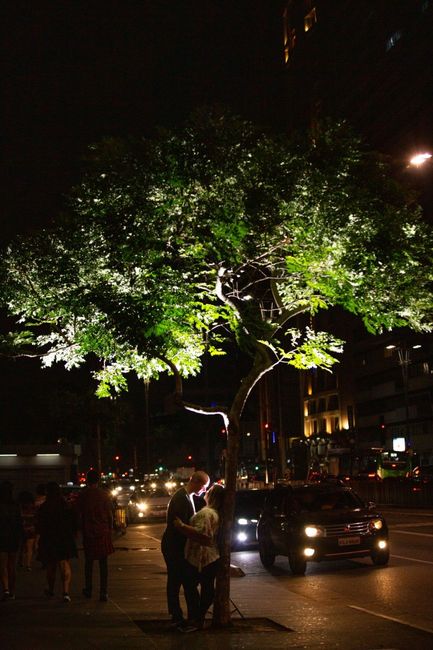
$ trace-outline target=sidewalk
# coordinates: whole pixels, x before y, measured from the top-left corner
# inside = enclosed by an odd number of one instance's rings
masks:
[[[96,598],[89,600],[81,596],[83,564],[81,551],[80,559],[73,561],[72,603],[62,603],[59,586],[54,599],[48,600],[42,595],[45,587],[45,572],[37,566],[30,572],[18,568],[16,600],[0,603],[0,645],[3,650],[41,650],[140,649],[237,650],[299,648],[317,649],[346,648],[389,648],[389,622],[380,622],[371,628],[363,615],[347,609],[344,614],[344,627],[337,625],[343,613],[338,602],[323,603],[299,597],[287,582],[278,580],[270,574],[250,574],[232,579],[232,599],[246,619],[241,619],[237,613],[232,614],[236,625],[230,630],[207,630],[185,634],[170,630],[167,625],[169,620],[166,610],[165,590],[166,574],[158,539],[149,535],[140,527],[130,527],[125,535],[115,540],[116,552],[110,557],[109,574],[109,603],[100,603]],[[418,645],[414,644],[413,632],[407,644],[393,647],[428,647],[421,633]],[[350,627],[350,639],[343,632]]]

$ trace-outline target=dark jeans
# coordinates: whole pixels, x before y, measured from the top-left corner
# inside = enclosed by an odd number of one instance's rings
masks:
[[[183,618],[183,613],[180,604],[180,588],[183,587],[188,613],[188,620],[197,620],[199,616],[199,596],[197,588],[197,571],[183,558],[183,549],[181,554],[170,548],[163,540],[162,547],[162,551],[167,568],[167,599],[168,611],[174,621],[181,621]]]
[[[101,594],[107,594],[108,570],[108,566],[107,557],[98,560],[99,563],[100,591]],[[94,560],[85,557],[85,589],[90,593],[92,592],[93,570],[93,564]]]
[[[204,621],[207,612],[210,606],[213,604],[215,595],[215,581],[219,565],[219,560],[217,560],[204,567],[200,573],[198,573],[198,579],[200,586],[199,618],[200,621]]]

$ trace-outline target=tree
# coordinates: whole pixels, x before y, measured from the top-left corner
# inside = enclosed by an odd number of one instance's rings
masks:
[[[248,396],[261,377],[279,364],[287,363],[299,368],[331,368],[344,344],[329,332],[316,331],[303,316],[337,305],[361,317],[370,333],[401,326],[429,330],[432,321],[430,236],[417,208],[391,178],[382,159],[366,151],[344,126],[330,126],[297,140],[263,133],[241,119],[216,112],[197,114],[181,132],[162,132],[151,140],[135,141],[106,140],[92,148],[89,172],[71,195],[71,215],[56,229],[9,248],[3,265],[5,303],[18,324],[9,339],[15,346],[30,345],[47,365],[59,361],[69,368],[79,365],[91,354],[101,361],[95,376],[101,398],[127,388],[126,375],[132,371],[145,381],[167,371],[175,377],[175,398],[179,407],[202,413],[221,415],[227,432],[227,449],[223,568],[218,578],[214,622],[221,625],[230,623],[229,595],[230,527],[233,516],[240,418]],[[251,358],[251,365],[228,408],[189,404],[182,399],[182,379],[199,372],[203,354],[222,355],[229,339]]]

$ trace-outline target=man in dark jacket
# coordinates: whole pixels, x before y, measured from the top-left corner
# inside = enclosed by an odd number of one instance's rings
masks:
[[[193,473],[187,485],[176,491],[169,503],[167,513],[167,526],[162,538],[162,551],[167,567],[167,598],[168,610],[172,618],[173,624],[181,628],[185,623],[179,599],[180,587],[183,586],[188,612],[188,619],[191,621],[196,619],[199,606],[198,592],[196,586],[195,576],[191,573],[191,569],[184,557],[186,538],[174,525],[174,519],[179,518],[183,523],[188,524],[195,511],[193,496],[199,496],[205,492],[210,482],[209,476],[204,471],[198,471]]]
[[[108,598],[107,590],[108,574],[108,556],[114,552],[112,541],[113,517],[113,505],[110,497],[107,492],[98,486],[99,474],[96,470],[90,470],[87,474],[86,482],[87,486],[79,495],[77,502],[77,507],[81,517],[81,521],[85,559],[85,586],[82,593],[89,599],[92,593],[93,563],[96,559],[99,563],[100,593],[100,602],[107,602]]]

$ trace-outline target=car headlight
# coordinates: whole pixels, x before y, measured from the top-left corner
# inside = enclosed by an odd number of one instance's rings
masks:
[[[240,542],[246,542],[248,538],[246,533],[240,532],[237,536],[237,540]]]
[[[369,521],[369,527],[370,531],[381,530],[383,526],[383,521],[380,519],[373,519]]]
[[[242,526],[244,525],[248,525],[248,519],[244,518],[239,518],[237,521],[238,524]]]
[[[312,538],[319,537],[324,535],[324,530],[321,528],[317,526],[309,525],[310,526],[305,526],[304,531],[306,536],[310,538]]]
[[[148,508],[148,504],[144,502],[140,502],[136,504],[137,509],[141,512],[143,512],[147,510]]]

